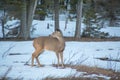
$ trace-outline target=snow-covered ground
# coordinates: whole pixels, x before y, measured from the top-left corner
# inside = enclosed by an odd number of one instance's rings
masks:
[[[54,21],[49,20],[51,21],[42,21],[34,20],[33,23],[35,29],[33,33],[32,35],[31,33],[31,37],[47,36],[49,35],[47,34],[51,34],[54,30]],[[60,28],[62,31],[64,36],[71,37],[73,37],[75,33],[75,28],[76,22],[74,21],[68,21],[66,30],[65,27],[65,21],[60,21]],[[109,27],[107,26],[103,28],[99,31],[108,32],[111,37],[120,37],[120,33],[119,30],[120,32],[120,27]],[[82,33],[85,26],[82,22],[82,26],[81,33]],[[48,25],[49,23],[49,29],[47,29]]]
[[[54,30],[54,21],[53,20],[49,20],[43,21],[34,20],[32,25],[33,25],[32,29],[31,30],[31,35],[32,39],[34,37],[44,36],[47,36],[53,32]],[[66,29],[65,26],[65,21],[60,21],[60,28],[62,31],[64,36],[71,37],[73,37],[75,33],[75,28],[76,22],[74,21],[68,21]],[[120,33],[119,30],[120,32],[120,27],[109,27],[106,25],[105,27],[100,30],[100,31],[104,32],[108,32],[110,37],[120,37]],[[5,27],[10,26],[9,28],[17,27],[20,23],[20,21],[18,20],[13,20],[9,21],[4,25]],[[0,23],[0,38],[3,37],[2,31],[2,27]],[[84,27],[85,29],[85,26],[82,22],[82,27],[81,32],[82,34]],[[7,29],[5,29],[5,34],[7,34],[9,30]]]
[[[77,76],[83,75],[85,73],[83,72],[78,72],[74,69],[69,68],[61,69],[54,67],[52,67],[52,64],[57,64],[57,59],[55,54],[53,53],[55,52],[47,51],[43,52],[43,53],[39,58],[40,62],[46,66],[42,67],[33,67],[25,65],[24,65],[26,61],[30,58],[32,53],[34,50],[33,46],[32,45],[32,41],[1,41],[0,44],[0,77],[2,77],[4,75],[8,68],[12,67],[11,71],[7,74],[7,77],[11,77],[15,79],[18,78],[24,78],[24,80],[35,79],[33,80],[39,79],[43,79],[43,78],[52,76],[53,77],[63,77],[77,74]],[[116,59],[120,59],[120,42],[81,42],[69,41],[71,42],[66,42],[66,47],[64,51],[64,60],[65,64],[72,64],[81,65],[94,66],[107,69],[112,69],[116,71],[120,71],[120,62],[110,61],[103,61],[95,58],[109,57],[108,58]],[[106,76],[105,78],[110,79],[108,78],[111,78]],[[31,61],[28,63],[31,64]]]
[[[23,80],[28,80],[32,79],[36,80],[37,79],[43,79],[47,77],[60,77],[71,76],[76,74],[76,76],[84,76],[82,75],[86,72],[79,72],[74,69],[66,67],[67,68],[61,69],[57,68],[52,66],[52,64],[56,64],[57,63],[57,59],[55,54],[53,54],[55,53],[50,51],[46,51],[41,55],[39,57],[40,62],[46,66],[42,67],[33,67],[25,65],[24,65],[26,61],[30,58],[34,50],[33,46],[32,45],[32,41],[0,41],[0,78],[4,76],[7,70],[11,67],[11,68],[10,72],[6,75],[6,77],[10,77],[14,79],[21,78],[25,79]],[[69,64],[82,65],[93,66],[107,69],[111,69],[120,72],[120,62],[112,61],[105,61],[97,59],[95,58],[106,58],[116,60],[120,60],[120,41],[116,42],[112,41],[100,42],[83,42],[69,41],[71,42],[66,42],[66,46],[64,52],[64,60],[65,64]],[[31,37],[47,36],[53,32],[54,30],[54,21],[40,21],[34,20],[33,23],[34,28],[32,32]],[[67,27],[65,30],[65,21],[60,21],[60,28],[62,31],[64,36],[74,36],[75,28],[75,22],[68,21]],[[120,36],[120,28],[118,27],[106,27],[101,30],[109,33],[112,36]],[[91,77],[94,76],[104,77],[106,79],[110,79],[110,77],[102,75],[102,76],[92,74],[94,75],[87,75]],[[0,37],[2,37],[1,26],[0,28]],[[12,24],[12,22],[8,22],[7,25]],[[48,25],[49,23],[49,29],[47,29]],[[82,24],[82,29],[84,26],[84,24]],[[31,64],[30,61],[29,64]]]

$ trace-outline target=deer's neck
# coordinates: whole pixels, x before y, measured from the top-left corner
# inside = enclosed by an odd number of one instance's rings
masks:
[[[65,45],[65,41],[63,37],[57,37],[58,41],[59,39],[60,45]]]

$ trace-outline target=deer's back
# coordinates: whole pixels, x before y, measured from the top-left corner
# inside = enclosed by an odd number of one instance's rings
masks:
[[[34,44],[33,42],[34,47],[43,48],[41,49],[47,50],[51,50],[56,52],[60,52],[61,51],[60,48],[65,46],[61,45],[59,44],[61,44],[58,40],[57,38],[47,37],[40,37],[35,39],[34,40]]]

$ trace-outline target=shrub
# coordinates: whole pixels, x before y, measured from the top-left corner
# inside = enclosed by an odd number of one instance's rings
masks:
[[[83,30],[82,37],[86,37],[99,38],[106,38],[110,35],[108,33],[102,32],[99,30],[102,28],[94,27],[87,27]]]

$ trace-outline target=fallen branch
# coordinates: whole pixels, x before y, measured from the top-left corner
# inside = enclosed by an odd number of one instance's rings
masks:
[[[2,58],[3,58],[8,55],[8,52],[16,45],[13,45],[11,46],[3,53]]]
[[[31,56],[28,61],[25,61],[27,62],[23,65],[30,65],[28,64],[31,59]]]
[[[8,74],[12,69],[12,66],[10,66],[5,73],[2,78],[2,80],[6,80],[6,78]]]

